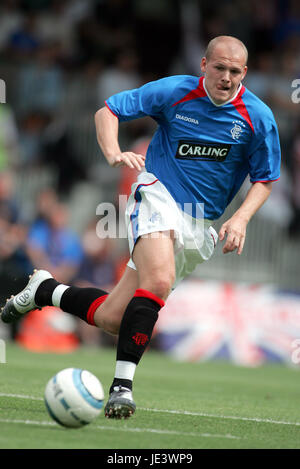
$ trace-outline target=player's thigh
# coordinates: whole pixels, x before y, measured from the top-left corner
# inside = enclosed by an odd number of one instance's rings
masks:
[[[123,315],[128,304],[138,287],[138,278],[137,271],[127,266],[126,267],[124,273],[120,280],[110,293],[107,298],[97,310],[95,313],[94,319],[95,323],[109,332],[113,333],[117,333],[116,329],[118,329],[122,319]]]
[[[139,288],[148,289],[161,298],[166,298],[175,280],[174,236],[172,232],[164,231],[162,232],[153,233],[143,236],[141,236],[136,245],[133,252],[133,260],[136,266],[138,274],[138,280]]]

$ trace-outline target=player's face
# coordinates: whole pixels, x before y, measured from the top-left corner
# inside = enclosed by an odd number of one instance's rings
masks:
[[[244,51],[240,48],[236,48],[236,50],[231,50],[225,46],[220,45],[215,47],[208,61],[204,56],[201,63],[201,69],[205,76],[205,86],[210,96],[216,104],[222,104],[234,97],[235,94],[240,83],[246,75],[247,69],[245,62],[246,59]]]

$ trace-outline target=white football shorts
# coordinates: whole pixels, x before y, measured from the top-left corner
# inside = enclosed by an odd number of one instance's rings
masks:
[[[176,278],[173,288],[177,286],[180,281],[193,272],[197,265],[209,259],[212,255],[218,239],[218,235],[211,225],[212,221],[201,218],[194,218],[180,208],[166,188],[152,173],[142,172],[139,176],[137,182],[132,185],[131,194],[128,200],[125,213],[125,219],[130,253],[131,257],[127,265],[132,268],[137,269],[132,259],[132,253],[136,242],[140,236],[145,235],[154,236],[153,233],[164,231],[173,231],[175,239],[174,246],[174,250],[176,270]]]

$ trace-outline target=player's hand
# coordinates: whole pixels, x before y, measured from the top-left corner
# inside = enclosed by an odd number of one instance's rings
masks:
[[[247,221],[237,216],[233,215],[230,219],[223,224],[219,232],[219,240],[222,241],[226,238],[226,240],[222,250],[224,254],[237,250],[237,254],[239,255],[242,253],[246,236]]]
[[[119,154],[118,154],[112,158],[109,162],[111,166],[116,167],[124,166],[125,165],[129,167],[129,168],[136,169],[140,172],[145,165],[145,156],[140,154],[138,154],[131,152],[123,152]]]

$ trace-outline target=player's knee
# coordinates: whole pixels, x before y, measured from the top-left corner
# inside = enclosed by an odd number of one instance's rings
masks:
[[[114,311],[108,311],[104,308],[99,307],[96,311],[94,317],[94,321],[96,326],[103,330],[107,333],[113,335],[118,335],[122,318],[122,315],[121,315],[118,310],[118,313],[114,313]]]
[[[175,275],[171,272],[169,273],[158,274],[154,275],[151,279],[149,279],[145,286],[141,287],[150,291],[161,299],[166,300],[171,291],[172,287],[173,284],[175,280]]]
[[[120,321],[113,318],[103,318],[101,322],[101,326],[100,327],[107,333],[113,335],[118,335],[119,333],[120,325]]]

